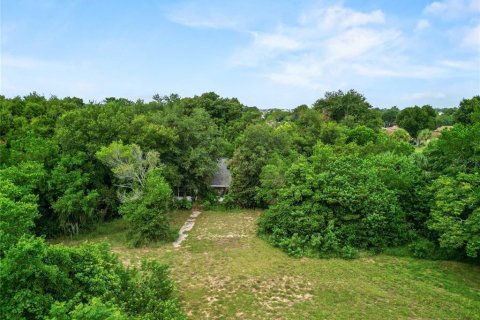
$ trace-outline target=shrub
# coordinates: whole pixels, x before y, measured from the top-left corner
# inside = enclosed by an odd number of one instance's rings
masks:
[[[187,199],[183,198],[181,199],[173,198],[173,202],[172,207],[176,209],[191,210],[192,208],[192,201],[190,201]]]
[[[404,213],[394,192],[388,189],[378,176],[372,162],[352,156],[329,157],[329,147],[316,148],[315,154],[307,161],[301,159],[287,171],[285,187],[280,190],[277,203],[264,212],[259,221],[259,234],[265,234],[270,242],[293,255],[317,252],[324,255],[335,254],[350,256],[356,255],[353,249],[380,249],[386,246],[403,244],[408,240],[410,235]],[[327,157],[321,156],[322,151]]]
[[[127,236],[130,243],[134,246],[139,246],[146,243],[154,241],[171,240],[175,238],[176,234],[170,227],[168,217],[166,215],[172,192],[170,187],[161,174],[159,170],[153,170],[148,174],[142,196],[136,199],[130,200],[122,204],[119,210],[130,226]]]
[[[452,251],[457,251],[469,257],[474,258],[478,257],[480,250],[480,174],[469,174],[461,173],[454,177],[441,176],[433,183],[432,188],[434,191],[434,202],[430,214],[430,218],[427,224],[429,229],[436,233],[441,248]]]
[[[412,255],[413,256],[419,258],[433,258],[434,256],[434,252],[436,252],[437,246],[432,241],[425,239],[422,238],[409,244],[408,249]]]
[[[17,244],[11,247],[0,262],[0,313],[4,319],[45,319],[48,315],[52,319],[125,319],[129,316],[147,319],[185,319],[173,294],[173,284],[170,279],[166,267],[155,262],[144,262],[140,269],[124,267],[115,255],[111,254],[107,244],[95,245],[86,243],[78,247],[68,247],[60,245],[49,246],[43,239],[32,237],[22,237]]]

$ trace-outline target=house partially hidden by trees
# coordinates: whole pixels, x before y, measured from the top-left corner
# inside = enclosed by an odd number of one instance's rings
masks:
[[[221,195],[225,194],[231,183],[232,177],[231,178],[231,173],[228,168],[227,165],[227,160],[229,160],[225,158],[221,158],[218,162],[218,167],[217,171],[213,177],[210,186],[217,191],[218,194]]]
[[[231,173],[227,166],[228,158],[220,158],[217,163],[217,168],[215,174],[211,178],[209,185],[213,190],[215,190],[218,196],[223,196],[226,192],[230,186],[232,179]],[[182,188],[177,188],[176,193],[176,198],[180,200],[181,199],[187,199],[188,201],[192,201],[193,194],[190,192],[180,189]]]

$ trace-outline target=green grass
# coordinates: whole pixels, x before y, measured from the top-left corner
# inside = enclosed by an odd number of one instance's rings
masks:
[[[127,265],[137,264],[141,258],[153,258],[170,265],[172,276],[176,281],[178,294],[186,313],[193,319],[413,319],[480,319],[480,267],[451,261],[432,261],[384,255],[367,255],[355,260],[300,258],[292,258],[255,236],[255,223],[261,211],[215,212],[211,211],[202,213],[180,249],[174,249],[171,244],[159,244],[151,247],[131,249],[124,245],[125,225],[121,220],[105,224],[92,233],[65,242],[73,245],[87,239],[91,241],[110,241],[113,249]],[[171,214],[178,228],[189,215],[186,210]]]

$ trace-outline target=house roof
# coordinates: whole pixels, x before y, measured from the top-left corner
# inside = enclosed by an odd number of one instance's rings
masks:
[[[211,186],[214,187],[229,187],[232,179],[231,174],[227,166],[227,160],[229,159],[223,158],[222,158],[218,160],[218,167],[217,171],[213,177],[211,182]]]

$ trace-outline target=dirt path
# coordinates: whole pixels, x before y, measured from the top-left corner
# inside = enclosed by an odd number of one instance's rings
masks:
[[[173,244],[174,248],[178,248],[180,247],[182,242],[186,239],[187,235],[186,232],[190,231],[193,227],[195,225],[195,221],[198,216],[199,216],[201,212],[200,213],[199,209],[196,208],[192,210],[192,213],[189,218],[184,224],[179,231],[179,236],[175,242]]]

